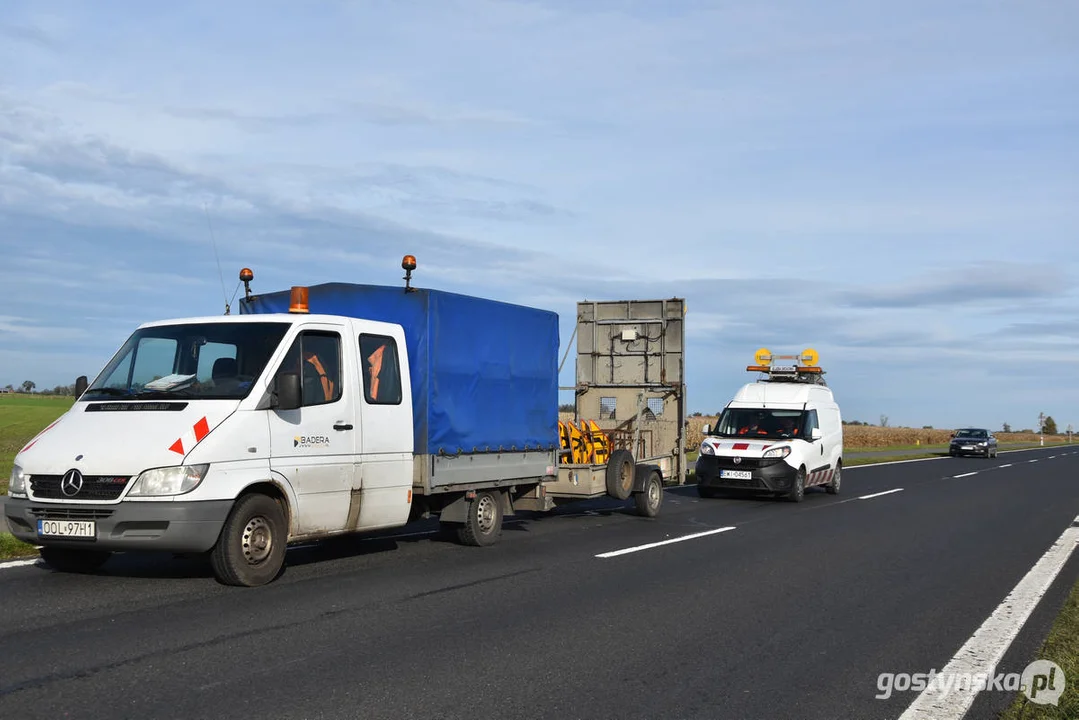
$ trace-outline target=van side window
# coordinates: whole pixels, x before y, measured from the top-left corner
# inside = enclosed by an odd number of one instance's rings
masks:
[[[341,347],[340,336],[336,333],[320,331],[303,331],[295,340],[278,371],[278,375],[288,372],[301,373],[302,395],[302,403],[303,407],[320,405],[335,402],[342,397]]]
[[[402,402],[402,390],[399,358],[397,345],[392,337],[376,335],[361,334],[359,340],[365,400],[370,404],[395,405]]]
[[[810,410],[806,413],[804,433],[803,433],[802,437],[807,439],[811,438],[813,430],[819,427],[817,411],[815,410]]]

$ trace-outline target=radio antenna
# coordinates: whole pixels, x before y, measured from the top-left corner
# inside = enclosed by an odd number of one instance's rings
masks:
[[[227,290],[224,281],[223,272],[217,247],[216,240],[206,202],[203,202],[205,215],[210,235],[211,241],[220,278],[225,306],[225,315],[230,315],[230,302],[227,294]]]

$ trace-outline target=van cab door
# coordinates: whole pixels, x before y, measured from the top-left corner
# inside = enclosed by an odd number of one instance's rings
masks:
[[[354,500],[348,523],[351,529],[364,530],[405,525],[410,514],[413,473],[414,429],[409,368],[403,332],[396,328],[358,320],[353,322],[353,334],[351,341],[357,350],[361,381],[357,386],[361,391],[357,400],[362,426],[359,451],[360,461],[353,482]],[[360,495],[359,502],[354,501],[356,492]]]
[[[296,493],[298,506],[295,510],[295,531],[300,534],[332,532],[345,529],[357,455],[357,414],[355,389],[359,384],[345,326],[319,323],[303,325],[276,372],[299,372],[302,383],[302,406],[291,410],[270,409],[269,416],[271,469],[286,478]]]

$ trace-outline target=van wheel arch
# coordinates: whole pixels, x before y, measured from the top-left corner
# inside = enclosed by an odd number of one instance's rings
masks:
[[[236,498],[235,502],[239,502],[242,497],[252,494],[261,494],[269,497],[276,501],[281,508],[284,515],[286,527],[290,536],[293,534],[293,515],[289,500],[284,490],[277,484],[271,481],[267,480],[252,484],[244,488],[242,492]]]

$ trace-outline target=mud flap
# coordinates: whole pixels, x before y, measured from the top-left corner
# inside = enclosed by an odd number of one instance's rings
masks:
[[[646,488],[646,483],[649,477],[652,472],[659,472],[662,479],[662,471],[658,465],[640,464],[635,467],[635,472],[633,488],[634,493],[644,492]]]

